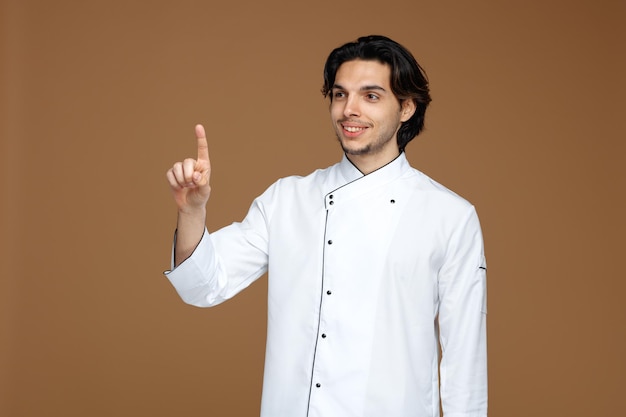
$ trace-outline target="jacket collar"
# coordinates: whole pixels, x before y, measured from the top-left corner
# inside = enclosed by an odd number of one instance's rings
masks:
[[[338,167],[345,184],[352,182],[359,179],[369,177],[374,179],[374,181],[390,181],[400,176],[410,167],[404,151],[400,155],[390,162],[365,176],[348,158],[345,153]]]
[[[359,171],[354,164],[353,165],[344,153],[342,160],[335,167],[330,177],[326,187],[326,195],[334,194],[335,200],[339,194],[346,198],[351,198],[373,190],[390,182],[402,176],[407,170],[411,168],[404,152],[402,152],[399,156],[387,164],[366,175]]]

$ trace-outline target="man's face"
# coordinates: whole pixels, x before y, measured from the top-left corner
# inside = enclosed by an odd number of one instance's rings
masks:
[[[391,71],[389,66],[376,61],[353,60],[343,63],[337,71],[334,85],[331,92],[332,96],[330,107],[330,114],[337,137],[345,153],[349,156],[361,159],[366,158],[370,159],[375,158],[387,163],[399,154],[396,135],[401,123],[409,119],[415,110],[412,100],[405,101],[405,105],[401,106],[391,89],[390,80]]]

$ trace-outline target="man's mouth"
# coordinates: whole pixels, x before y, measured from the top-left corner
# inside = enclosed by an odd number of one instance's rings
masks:
[[[348,132],[353,133],[359,132],[366,129],[365,127],[346,126],[345,126],[342,128]]]

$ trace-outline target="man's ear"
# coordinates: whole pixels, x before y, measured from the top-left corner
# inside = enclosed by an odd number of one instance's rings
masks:
[[[401,104],[401,122],[405,122],[411,118],[415,112],[416,110],[416,105],[413,99],[405,99]]]

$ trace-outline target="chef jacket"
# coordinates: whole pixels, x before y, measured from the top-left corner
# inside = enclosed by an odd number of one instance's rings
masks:
[[[409,165],[404,152],[392,162],[365,176],[344,156],[341,162],[303,177],[296,176],[279,179],[254,201],[245,219],[204,236],[191,256],[166,274],[184,302],[201,307],[214,306],[232,297],[268,271],[268,323],[261,417],[439,417],[440,397],[445,417],[485,417],[487,413],[486,304],[486,268],[481,230],[475,209],[470,203]]]

